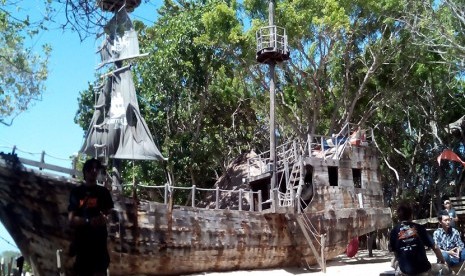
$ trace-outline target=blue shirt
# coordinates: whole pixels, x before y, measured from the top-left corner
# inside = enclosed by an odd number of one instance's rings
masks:
[[[464,248],[464,244],[461,239],[459,231],[454,228],[450,227],[447,232],[441,227],[434,231],[433,238],[435,243],[441,250],[448,251],[453,248],[457,247]]]

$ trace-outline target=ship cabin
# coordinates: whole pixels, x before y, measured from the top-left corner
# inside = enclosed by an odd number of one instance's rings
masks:
[[[256,155],[248,160],[248,173],[244,182],[248,183],[252,191],[259,192],[259,196],[254,193],[254,206],[262,202],[263,211],[280,212],[315,212],[330,209],[379,207],[383,202],[382,190],[378,171],[379,163],[376,157],[376,150],[372,147],[373,139],[373,133],[371,129],[362,129],[355,125],[347,124],[339,133],[331,136],[309,135],[305,141],[293,140],[277,146],[276,151],[276,170],[275,185],[271,185],[273,166],[269,151]]]

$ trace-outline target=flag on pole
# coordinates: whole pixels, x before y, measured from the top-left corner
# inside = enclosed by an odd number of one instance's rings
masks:
[[[461,160],[459,156],[451,150],[447,149],[448,150],[445,150],[438,156],[437,161],[440,166],[441,164],[441,160],[444,159],[461,163],[465,168],[465,162]]]

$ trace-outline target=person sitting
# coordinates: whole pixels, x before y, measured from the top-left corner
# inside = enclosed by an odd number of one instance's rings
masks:
[[[393,228],[390,234],[389,249],[393,251],[398,262],[398,271],[396,271],[396,275],[430,275],[432,267],[431,263],[428,260],[426,253],[425,246],[432,248],[439,262],[443,264],[446,262],[439,248],[435,245],[433,240],[427,232],[425,227],[419,224],[412,222],[412,209],[408,203],[401,203],[397,209],[397,215],[400,223]]]
[[[441,227],[434,231],[433,237],[435,244],[440,248],[442,255],[447,263],[451,267],[456,266],[465,260],[465,253],[464,244],[461,239],[459,231],[451,226],[451,218],[446,210],[441,210],[438,215],[438,219]]]
[[[457,211],[453,208],[450,200],[445,200],[444,203],[444,207],[445,209],[448,213],[451,219],[450,224],[450,226],[456,228],[456,223],[458,222],[458,218],[456,212]]]

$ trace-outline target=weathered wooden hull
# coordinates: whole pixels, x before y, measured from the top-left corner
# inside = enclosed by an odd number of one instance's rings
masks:
[[[190,207],[174,207],[171,216],[166,205],[147,203],[139,206],[139,223],[138,244],[129,245],[115,236],[112,237],[112,275],[130,275],[136,271],[140,274],[149,275],[172,275],[204,271],[219,271],[298,266],[306,263],[317,264],[316,260],[296,220],[296,214],[263,213],[243,211],[197,209]],[[332,214],[307,214],[318,231],[326,234],[326,242],[325,254],[327,258],[332,258],[344,252],[350,239],[386,226],[387,220],[390,224],[390,212],[383,208],[365,209],[348,209]],[[315,239],[314,244],[320,251],[319,239]],[[117,252],[130,251],[126,253]]]
[[[190,207],[172,206],[158,203],[141,201],[136,204],[132,199],[127,198],[117,204],[115,215],[109,227],[109,247],[111,254],[111,275],[178,275],[206,271],[220,271],[298,266],[307,263],[316,265],[316,259],[296,220],[296,216],[305,216],[315,228],[316,233],[325,234],[325,256],[330,259],[344,251],[350,239],[391,225],[391,215],[389,209],[382,206],[382,198],[380,194],[372,193],[368,190],[364,191],[365,204],[364,208],[359,208],[356,194],[362,192],[352,188],[322,186],[317,188],[316,194],[304,215],[295,213],[280,213],[206,209]],[[8,164],[0,159],[0,218],[20,249],[22,253],[31,264],[36,275],[57,275],[56,251],[62,248],[64,265],[68,273],[73,261],[66,253],[72,233],[67,222],[67,205],[70,188],[78,184],[73,180],[52,176],[23,168],[17,164]],[[333,201],[338,201],[341,208],[320,208]],[[320,253],[319,236],[312,242]]]

